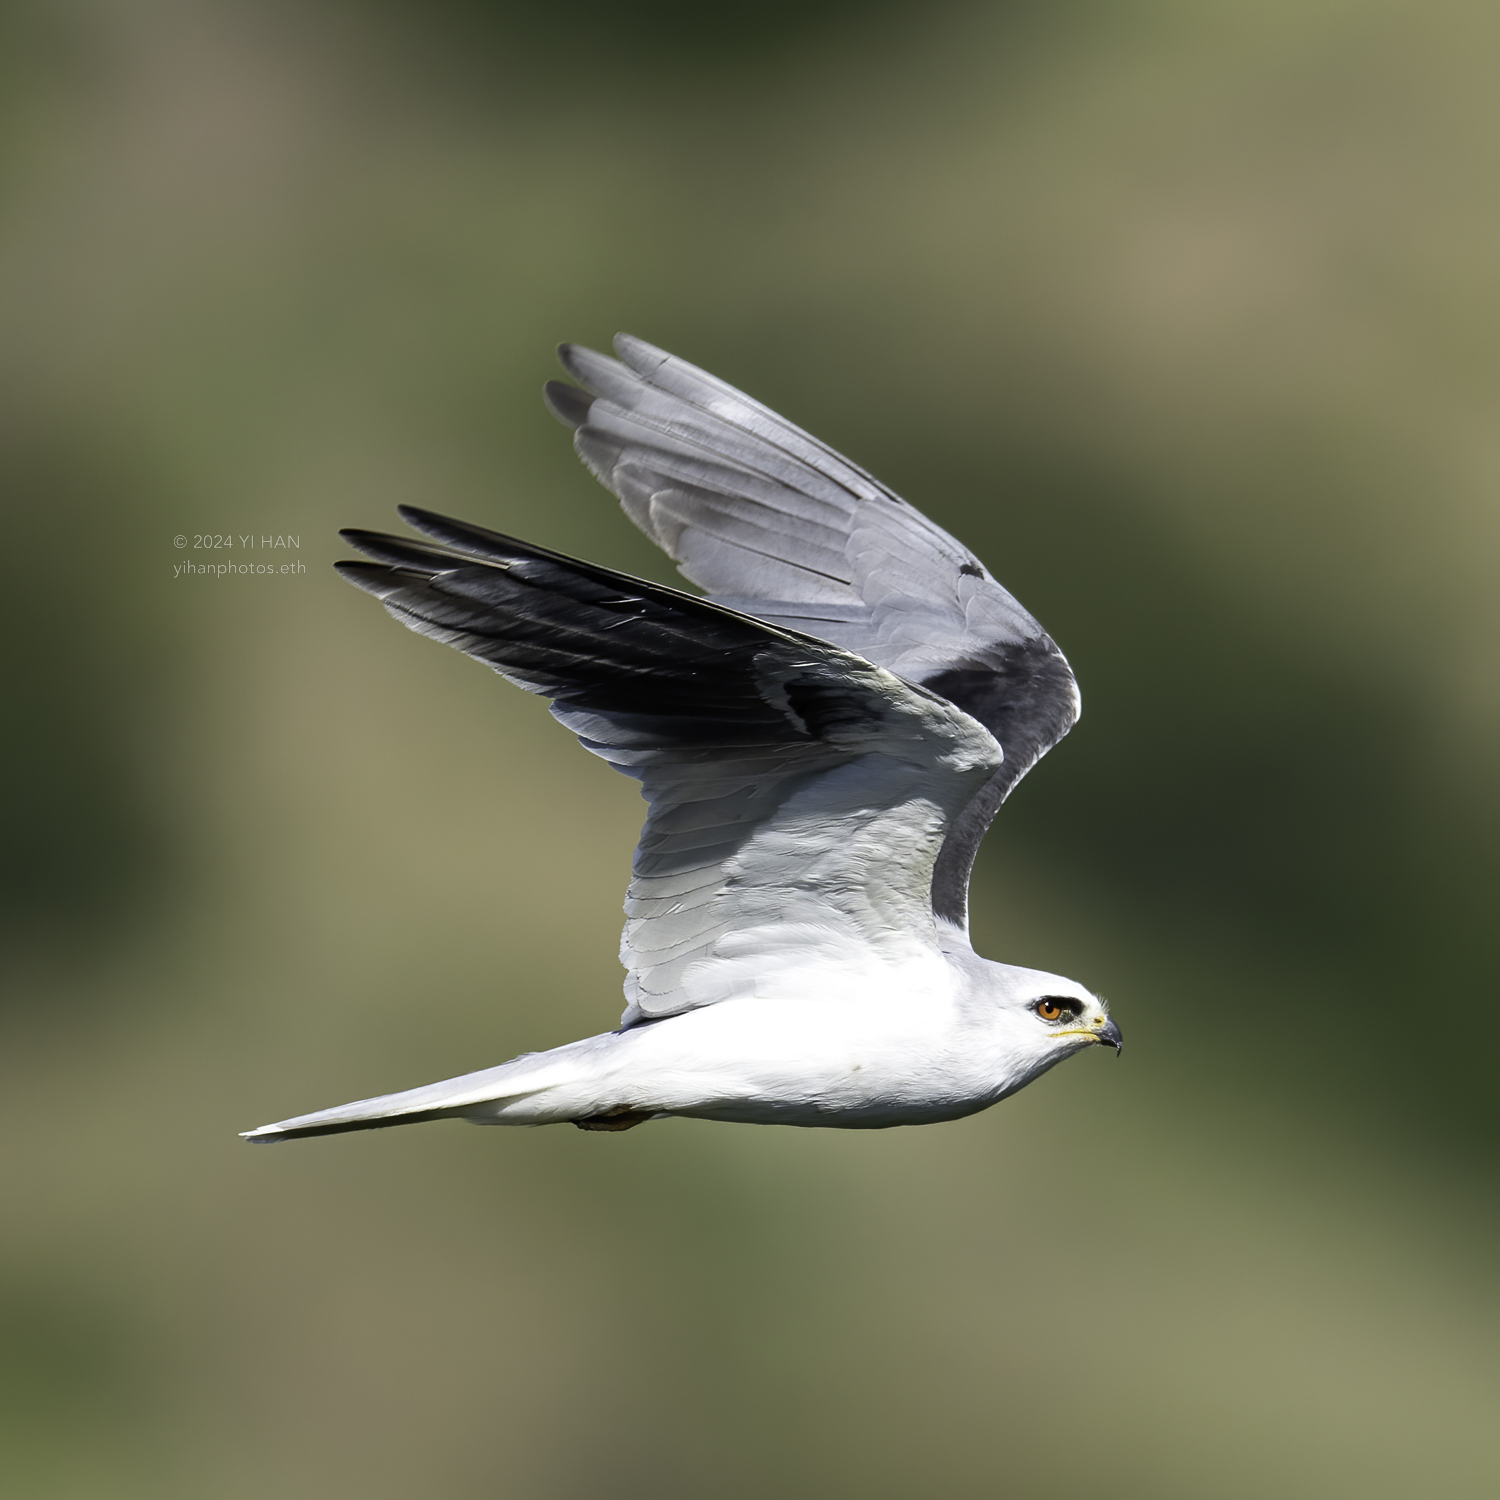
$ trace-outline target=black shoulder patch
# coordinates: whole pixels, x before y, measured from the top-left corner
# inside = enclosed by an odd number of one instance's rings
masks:
[[[973,563],[966,563],[960,566],[959,570],[960,576],[969,576],[984,579],[985,573],[983,568]]]
[[[1051,639],[1045,635],[995,648],[983,665],[955,667],[922,680],[922,685],[948,699],[985,725],[999,740],[1017,778],[1071,727],[1074,709],[1072,673]]]
[[[957,666],[924,679],[921,685],[952,702],[985,725],[1002,745],[1006,761],[953,824],[934,868],[932,894],[935,914],[964,928],[967,924],[967,888],[974,857],[992,818],[1014,785],[1070,728],[1076,712],[1075,686],[1069,665],[1049,637],[1044,635],[992,648],[983,661]]]

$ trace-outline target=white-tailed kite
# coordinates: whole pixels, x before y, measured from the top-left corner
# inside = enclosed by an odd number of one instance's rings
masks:
[[[524,689],[552,699],[552,713],[590,750],[640,782],[649,810],[629,882],[622,949],[628,1003],[618,1029],[442,1082],[291,1118],[247,1133],[262,1142],[445,1118],[505,1126],[571,1122],[589,1130],[617,1130],[668,1117],[868,1129],[955,1119],[990,1106],[1081,1049],[1122,1040],[1102,1001],[1071,979],[978,958],[967,937],[967,891],[974,854],[1001,801],[1078,717],[1076,680],[1056,644],[965,548],[848,460],[723,382],[637,339],[620,336],[615,359],[567,345],[560,358],[578,385],[548,384],[549,406],[575,433],[577,453],[706,598],[673,590],[413,508],[400,513],[427,541],[349,530],[342,535],[373,560],[338,567],[406,626],[465,651]]]

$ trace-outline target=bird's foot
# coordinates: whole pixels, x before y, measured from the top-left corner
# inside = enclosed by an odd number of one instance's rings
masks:
[[[607,1113],[579,1119],[573,1122],[579,1129],[591,1131],[621,1131],[629,1129],[652,1118],[654,1111],[621,1108]]]

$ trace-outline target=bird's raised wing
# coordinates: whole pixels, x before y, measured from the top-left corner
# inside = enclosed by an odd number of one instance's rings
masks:
[[[697,598],[419,510],[402,508],[402,517],[443,546],[355,530],[342,535],[377,562],[339,564],[343,576],[380,598],[397,620],[485,662],[517,685],[552,699],[552,712],[589,749],[640,781],[650,810],[634,862],[621,955],[628,969],[626,1026],[766,990],[781,969],[818,960],[846,975],[938,954],[930,892],[933,864],[952,821],[1003,762],[1001,748],[985,728],[950,702],[828,642],[774,626]]]
[[[935,870],[931,898],[937,915],[966,929],[968,878],[978,844],[1009,790],[1076,721],[1080,701],[1072,671],[1051,638],[967,549],[862,470],[797,427],[713,376],[632,337],[620,335],[615,344],[618,360],[569,344],[559,351],[565,368],[585,389],[553,381],[546,390],[553,413],[576,430],[575,447],[591,469],[620,499],[629,517],[717,602],[769,622],[835,643],[953,702],[986,726],[1004,748],[1004,762],[951,826]]]

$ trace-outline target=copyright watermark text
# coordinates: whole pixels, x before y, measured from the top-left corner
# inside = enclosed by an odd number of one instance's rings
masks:
[[[243,560],[234,554],[255,553],[262,554],[300,550],[300,536],[276,533],[266,534],[256,532],[247,534],[225,533],[175,534],[172,540],[175,550],[214,554],[212,561],[202,557],[191,557],[173,564],[173,577],[286,576],[306,573],[306,566],[299,560]]]
[[[173,565],[173,577],[196,576],[211,576],[216,577],[261,575],[272,576],[292,575],[305,573],[307,567],[299,561],[279,564],[269,563],[239,563],[230,561],[197,563],[190,559]]]

